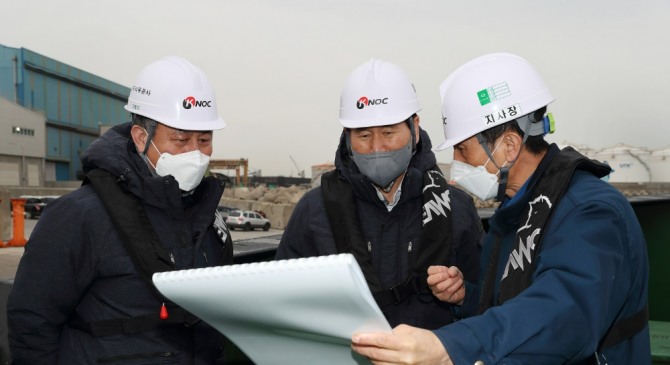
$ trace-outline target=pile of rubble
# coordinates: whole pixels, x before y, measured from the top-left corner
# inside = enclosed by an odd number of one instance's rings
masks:
[[[273,228],[283,229],[288,220],[293,209],[298,202],[310,188],[302,186],[298,186],[271,188],[263,185],[253,188],[238,187],[226,189],[222,199],[222,204],[240,209],[262,211],[266,214],[271,221]],[[670,184],[666,183],[646,183],[640,184],[634,183],[616,183],[612,184],[627,197],[653,195],[670,194]],[[492,208],[496,208],[499,203],[492,200],[485,202],[473,197],[476,208],[481,209]]]
[[[227,188],[224,192],[223,197],[243,200],[247,200],[271,203],[276,204],[296,204],[308,190],[307,188],[297,186],[285,187],[281,187],[270,189],[263,185],[250,189],[245,187]]]
[[[224,198],[264,202],[276,204],[296,204],[300,199],[309,189],[308,187],[295,186],[287,187],[269,188],[263,185],[253,188],[238,187],[236,188],[227,188],[224,194]],[[666,194],[670,194],[670,184],[648,184],[616,183],[612,184],[623,193],[626,197]],[[491,201],[484,202],[474,197],[476,208],[492,208],[496,207],[498,203]]]

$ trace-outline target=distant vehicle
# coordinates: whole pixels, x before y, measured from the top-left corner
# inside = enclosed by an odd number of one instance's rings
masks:
[[[19,198],[23,199],[27,200],[24,205],[24,218],[29,219],[35,219],[40,217],[43,211],[47,204],[55,199],[54,197],[30,196],[24,195]],[[10,204],[10,210],[13,215],[13,210]]]
[[[217,207],[217,211],[222,215],[223,218],[229,217],[228,216],[231,211],[239,210],[239,209],[231,207],[221,205]]]
[[[271,225],[269,219],[265,218],[258,213],[251,211],[243,211],[237,210],[229,212],[225,222],[229,229],[233,230],[236,228],[241,228],[247,231],[258,228],[262,228],[264,231],[268,231]]]
[[[44,196],[40,198],[43,203],[47,204],[59,198],[59,196]]]

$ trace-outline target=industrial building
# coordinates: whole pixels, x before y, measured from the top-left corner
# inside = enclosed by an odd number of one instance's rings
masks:
[[[12,48],[0,44],[0,151],[0,186],[45,186],[51,182],[77,180],[83,177],[80,155],[94,139],[98,137],[103,126],[115,125],[129,120],[124,108],[130,89],[121,85],[24,48]]]

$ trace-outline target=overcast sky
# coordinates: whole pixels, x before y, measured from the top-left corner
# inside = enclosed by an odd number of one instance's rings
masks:
[[[549,108],[557,121],[557,132],[546,138],[551,141],[598,149],[624,143],[638,147],[670,147],[670,0],[510,0],[506,1],[398,0],[201,0],[187,1],[163,0],[59,0],[0,0],[0,45],[25,48],[129,87],[143,66],[166,55],[180,55],[205,70],[215,87],[220,114],[229,125],[215,136],[214,158],[227,159],[249,158],[250,169],[261,169],[263,175],[298,176],[290,155],[309,177],[312,164],[332,163],[341,127],[338,121],[339,95],[345,78],[354,68],[373,57],[391,61],[404,68],[413,80],[422,103],[421,124],[436,146],[443,140],[438,85],[457,67],[478,55],[502,51],[516,53],[529,60],[540,72],[557,100]],[[452,149],[437,153],[438,162],[450,162]]]

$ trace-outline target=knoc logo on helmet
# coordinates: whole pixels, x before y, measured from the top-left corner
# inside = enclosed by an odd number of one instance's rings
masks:
[[[388,97],[384,98],[374,99],[370,99],[366,96],[362,96],[357,100],[356,105],[357,109],[362,109],[366,106],[385,104],[388,104]]]
[[[193,107],[211,107],[211,101],[198,101],[192,96],[188,96],[190,97],[186,97],[183,101],[183,105],[184,109],[190,109]]]

